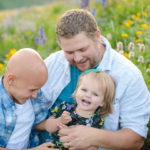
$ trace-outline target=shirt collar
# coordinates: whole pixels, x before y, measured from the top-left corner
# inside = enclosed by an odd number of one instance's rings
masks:
[[[15,107],[15,104],[8,94],[7,93],[4,87],[3,82],[4,76],[2,76],[2,78],[0,80],[0,94],[1,96],[0,97],[3,102],[3,104],[6,108],[11,107],[14,105]]]
[[[111,50],[111,46],[107,39],[102,36],[101,37],[102,43],[106,48],[105,52],[104,53],[103,57],[99,64],[98,68],[102,69],[104,71],[111,70],[111,66],[113,58],[113,54]]]

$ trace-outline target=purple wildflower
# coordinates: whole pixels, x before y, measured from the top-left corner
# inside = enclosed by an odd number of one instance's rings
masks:
[[[35,42],[38,46],[40,44],[40,40],[37,36],[35,39]]]
[[[96,12],[96,8],[94,8],[92,12],[92,14],[95,18]]]
[[[83,9],[90,6],[89,5],[90,0],[81,0],[81,8]]]
[[[105,6],[106,4],[106,0],[102,0],[102,6]]]
[[[46,41],[46,40],[44,32],[44,27],[42,25],[39,32],[40,36],[40,40],[44,45]]]
[[[102,22],[102,18],[98,18],[98,22]]]

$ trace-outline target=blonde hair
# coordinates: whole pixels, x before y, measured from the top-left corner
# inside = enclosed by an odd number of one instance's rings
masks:
[[[96,36],[98,27],[96,21],[94,17],[89,11],[81,9],[72,9],[68,11],[60,18],[60,19],[57,24],[56,29],[56,36],[58,40],[62,37],[65,38],[71,38],[81,32],[85,32],[85,33],[88,37],[92,39]]]
[[[79,78],[76,89],[75,90],[72,96],[75,98],[76,96],[76,94],[80,85],[81,85],[82,81],[85,76],[89,76],[93,79],[97,81],[97,82],[100,86],[101,87],[100,90],[104,89],[104,98],[103,103],[104,105],[99,109],[98,107],[97,112],[103,117],[108,115],[108,114],[113,112],[113,107],[112,102],[115,96],[115,89],[116,85],[115,84],[115,80],[110,76],[104,72],[102,71],[98,72],[91,72],[86,74],[84,73],[83,72]]]

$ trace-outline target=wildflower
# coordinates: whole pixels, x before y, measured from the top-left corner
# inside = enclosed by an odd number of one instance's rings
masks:
[[[106,0],[102,0],[102,6],[104,7],[106,4]]]
[[[147,29],[147,25],[145,24],[141,24],[141,26],[145,31]]]
[[[2,64],[0,64],[0,70],[3,70],[4,69],[4,65]]]
[[[135,53],[132,51],[130,51],[129,54],[129,58],[134,58],[135,57]]]
[[[14,48],[10,49],[10,52],[9,53],[11,56],[17,52],[18,51]]]
[[[8,60],[11,56],[10,54],[6,54],[5,56]]]
[[[119,50],[123,50],[123,43],[121,42],[117,42],[117,48],[118,52]]]
[[[143,14],[145,16],[147,16],[147,12],[144,11]]]
[[[125,52],[124,51],[124,56],[129,59],[129,53]]]
[[[40,40],[37,36],[35,39],[35,42],[37,45],[40,44]]]
[[[135,19],[137,17],[134,15],[132,15],[132,19]]]
[[[146,73],[150,74],[150,68],[147,68],[146,71]]]
[[[128,34],[122,33],[121,36],[125,38],[128,37]]]
[[[134,43],[132,42],[130,42],[128,46],[128,50],[131,50],[131,52],[134,48]]]
[[[121,50],[118,52],[122,55],[124,55],[124,51],[122,50]]]
[[[40,36],[40,39],[43,44],[45,44],[46,40],[44,31],[44,27],[42,25],[39,32]]]
[[[139,13],[136,14],[139,19],[141,15],[140,13]]]
[[[127,21],[126,26],[126,27],[130,27],[131,23],[130,25]]]
[[[109,32],[106,36],[107,39],[110,40],[112,39],[112,36]]]
[[[138,30],[139,31],[136,31],[137,36],[138,35],[142,34],[142,31]]]
[[[137,39],[136,42],[136,43],[140,43],[142,40],[141,39]]]
[[[102,20],[102,18],[98,18],[98,22],[101,22]]]
[[[130,21],[129,19],[126,24],[127,27],[130,27],[132,23],[131,19]]]
[[[92,12],[92,15],[95,16],[96,14],[96,8],[94,8]]]
[[[150,69],[150,64],[148,66]]]
[[[36,37],[35,40],[35,42],[37,45],[41,43],[44,44],[45,44],[46,40],[44,31],[44,27],[42,25],[39,31],[39,33],[40,37]]]
[[[145,48],[145,45],[143,44],[139,44],[139,50],[142,52],[144,52]]]
[[[81,8],[83,9],[87,7],[89,7],[89,1],[91,0],[81,0]]]
[[[25,33],[27,36],[31,35],[31,33],[32,32],[28,31]]]
[[[144,57],[143,56],[139,56],[138,58],[138,62],[144,63]]]

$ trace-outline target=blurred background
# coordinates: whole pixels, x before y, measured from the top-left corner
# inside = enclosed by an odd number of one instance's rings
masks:
[[[25,7],[29,7],[33,5],[44,5],[49,4],[54,1],[58,1],[56,0],[0,0],[0,10],[14,9],[17,8]]]
[[[114,49],[124,56],[132,61],[141,71],[148,88],[150,91],[150,0],[0,0],[0,76],[4,74],[5,68],[10,57],[18,50],[25,47],[31,47],[39,52],[43,59],[47,57],[51,53],[60,50],[59,46],[56,39],[55,30],[56,25],[59,18],[65,11],[71,8],[77,8],[86,9],[90,11],[96,19],[102,35],[106,37],[109,41]],[[143,150],[150,150],[150,131],[148,137],[145,141],[145,146],[144,144]],[[149,125],[150,129],[150,122]]]

